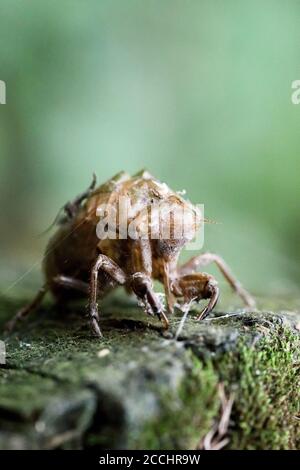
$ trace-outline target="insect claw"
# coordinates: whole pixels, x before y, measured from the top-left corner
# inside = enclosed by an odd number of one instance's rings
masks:
[[[102,333],[99,326],[99,317],[98,310],[97,306],[93,307],[92,307],[89,312],[89,315],[91,319],[91,326],[93,330],[93,331],[98,337],[102,337]]]
[[[151,294],[149,294],[148,301],[150,307],[152,312],[152,315],[156,315],[163,324],[164,329],[168,329],[169,327],[169,321],[164,311],[164,308],[160,301],[158,303],[155,299]]]
[[[93,330],[97,337],[98,336],[100,338],[104,337],[103,336],[99,326],[98,322],[95,318],[93,319],[92,320],[92,326]]]
[[[163,311],[161,311],[157,313],[159,319],[162,323],[165,330],[166,328],[166,331],[169,327],[169,321],[167,317]]]
[[[214,281],[210,281],[208,284],[207,288],[208,288],[211,294],[210,300],[208,304],[200,313],[197,317],[196,319],[199,321],[205,319],[214,308],[216,305],[218,300],[219,294],[219,289],[217,285]]]
[[[202,320],[206,317],[207,317],[210,312],[210,309],[209,311],[207,305],[200,313],[196,318],[197,321],[201,321]]]

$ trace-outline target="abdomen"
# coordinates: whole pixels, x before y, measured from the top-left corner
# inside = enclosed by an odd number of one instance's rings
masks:
[[[52,293],[57,296],[63,293],[68,294],[68,293],[76,295],[76,291],[66,289],[54,282],[54,278],[61,275],[89,283],[91,268],[97,257],[99,252],[97,245],[99,241],[97,237],[95,225],[89,221],[80,222],[76,221],[76,223],[67,223],[61,226],[56,233],[50,240],[47,247],[43,265],[44,275]]]

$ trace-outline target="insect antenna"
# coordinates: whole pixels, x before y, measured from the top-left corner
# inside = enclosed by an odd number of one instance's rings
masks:
[[[222,224],[222,222],[220,222],[206,218],[202,218],[204,219],[200,219],[200,222],[202,222],[210,224]]]
[[[65,209],[65,206],[62,206],[59,210],[52,223],[43,231],[38,235],[38,239],[46,234],[59,222],[62,211]]]
[[[96,186],[97,178],[95,173],[93,173],[93,176],[92,181],[90,185],[87,190],[75,198],[71,203],[69,202],[62,206],[59,210],[55,218],[48,228],[46,229],[41,233],[40,233],[38,237],[41,237],[48,233],[58,222],[63,222],[64,220],[65,219],[60,219],[60,217],[63,210],[68,218],[72,218],[77,208],[79,208],[81,204],[86,198],[90,196]]]

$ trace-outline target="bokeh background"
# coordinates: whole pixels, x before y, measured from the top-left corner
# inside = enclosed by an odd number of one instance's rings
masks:
[[[38,263],[49,235],[39,236],[53,220],[59,208],[89,184],[93,170],[102,182],[122,169],[133,173],[144,167],[176,190],[185,189],[191,201],[204,203],[207,217],[220,223],[206,226],[204,249],[221,253],[244,283],[256,292],[298,290],[300,281],[300,219],[299,206],[300,140],[300,106],[291,104],[291,82],[300,78],[300,2],[296,0],[217,1],[213,0],[90,0],[86,1],[68,0],[0,0],[0,78],[7,84],[7,105],[0,105],[0,226],[1,286],[6,290],[19,275],[34,267],[19,283],[26,283],[32,275],[40,276]]]

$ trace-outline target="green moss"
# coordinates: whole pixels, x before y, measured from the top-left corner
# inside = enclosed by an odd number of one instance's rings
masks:
[[[279,329],[266,337],[255,347],[247,347],[242,340],[237,351],[226,354],[215,366],[221,380],[225,382],[228,391],[235,391],[235,400],[232,415],[233,424],[230,431],[230,448],[235,449],[299,449],[300,443],[300,423],[294,416],[299,415],[300,403],[299,358],[300,344],[299,335],[295,334],[290,330]]]
[[[233,391],[235,398],[229,431],[229,449],[300,449],[300,425],[295,416],[299,414],[299,355],[300,337],[295,328],[299,321],[298,312],[258,312],[211,319],[200,324],[191,318],[186,323],[179,341],[163,339],[157,320],[145,316],[128,301],[117,299],[103,307],[101,324],[104,334],[104,341],[92,337],[81,308],[69,311],[64,315],[47,305],[25,322],[12,335],[4,336],[8,363],[0,369],[0,427],[6,432],[0,432],[0,446],[7,449],[12,446],[7,431],[18,434],[26,443],[27,448],[47,446],[52,437],[61,434],[61,410],[64,410],[63,420],[71,423],[68,429],[75,432],[79,421],[72,421],[79,407],[84,416],[88,415],[89,423],[80,430],[83,446],[103,448],[195,449],[206,434],[220,418],[220,399],[218,395],[218,383],[224,382],[228,396]],[[54,422],[50,437],[34,426],[41,417],[49,423]],[[14,304],[0,300],[0,307],[6,311],[6,317],[12,314]],[[176,331],[180,318],[175,315],[171,318],[171,331]],[[97,353],[104,348],[109,348],[109,354],[101,359]],[[81,406],[81,393],[87,394],[87,401]],[[287,325],[284,330],[281,323]]]
[[[142,431],[136,439],[130,444],[136,449],[196,449],[203,436],[207,433],[212,426],[219,407],[219,399],[217,395],[217,389],[218,377],[214,370],[211,361],[205,364],[201,363],[197,358],[192,358],[193,365],[187,378],[179,389],[176,398],[169,393],[165,393],[161,398],[161,413],[158,418],[146,423]]]
[[[57,392],[58,387],[57,383],[50,379],[46,378],[42,378],[33,374],[29,374],[23,370],[4,370],[0,370],[0,386],[1,390],[0,399],[0,408],[1,410],[5,409],[7,415],[9,413],[19,419],[32,419],[36,415],[38,411],[43,409],[46,404],[49,397],[55,395]],[[1,423],[2,414],[0,418]]]
[[[295,417],[299,415],[300,405],[299,360],[300,343],[299,336],[290,330],[280,328],[250,348],[245,339],[240,340],[238,346],[234,351],[226,353],[220,358],[203,362],[195,358],[193,360],[193,368],[179,391],[179,400],[166,393],[161,400],[162,414],[156,419],[146,423],[138,438],[131,445],[135,448],[158,449],[195,449],[200,441],[219,418],[220,400],[217,393],[217,383],[224,382],[228,394],[233,392],[235,397],[229,432],[229,449],[300,449],[300,423]]]

